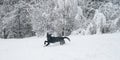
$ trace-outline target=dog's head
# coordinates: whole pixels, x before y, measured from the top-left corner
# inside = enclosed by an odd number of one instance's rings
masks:
[[[47,33],[47,38],[50,39],[52,34]]]

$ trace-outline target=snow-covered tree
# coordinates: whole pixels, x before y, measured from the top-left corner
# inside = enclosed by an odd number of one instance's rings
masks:
[[[38,0],[38,2],[34,1],[32,1],[36,4],[31,5],[30,12],[31,17],[32,21],[31,22],[33,26],[33,31],[35,31],[37,35],[42,35],[49,29],[48,26],[50,26],[51,21],[50,23],[51,20],[50,17],[53,10],[55,6],[54,5],[54,1],[52,0]]]
[[[107,3],[106,3],[99,8],[99,9],[101,12],[102,13],[105,15],[107,22],[107,27],[110,33],[111,32],[116,32],[117,31],[116,27],[117,28],[116,24],[117,26],[116,22],[118,21],[120,13],[120,8],[118,4],[116,4],[116,5],[110,2],[109,2]]]
[[[119,5],[114,5],[113,3],[109,2],[107,3],[106,3],[99,8],[100,11],[105,15],[107,20],[113,20],[117,18],[118,16],[119,18],[120,13],[120,9]]]
[[[30,13],[26,10],[29,9],[29,5],[28,7],[27,4],[26,5],[23,1],[15,2],[17,0],[11,0],[9,1],[5,0],[4,3],[5,4],[1,6],[1,12],[0,10],[2,18],[1,19],[3,26],[2,24],[1,30],[2,34],[1,35],[6,38],[18,38],[29,37],[34,35],[34,32],[32,30],[32,26],[30,22],[31,20],[29,14]],[[7,37],[5,37],[6,34]]]
[[[95,15],[93,19],[94,23],[96,27],[96,34],[98,34],[102,33],[102,29],[106,24],[106,16],[105,18],[104,14],[100,13],[99,10],[96,9]]]

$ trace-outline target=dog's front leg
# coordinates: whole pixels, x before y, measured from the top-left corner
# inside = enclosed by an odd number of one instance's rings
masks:
[[[44,45],[45,45],[47,41],[44,41]]]
[[[46,46],[48,46],[50,44],[47,40],[47,42]]]

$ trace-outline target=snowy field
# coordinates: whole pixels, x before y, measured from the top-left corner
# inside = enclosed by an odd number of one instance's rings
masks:
[[[77,35],[73,36],[69,36],[71,40],[71,42],[65,41],[68,42],[64,45],[61,45],[60,47],[59,43],[51,44],[51,45],[47,47],[42,47],[44,46],[43,43],[45,39],[46,41],[45,37],[42,38],[34,37],[22,39],[11,39],[3,40],[5,39],[0,39],[0,60],[120,60],[120,33],[114,33],[116,34],[112,34],[96,35],[89,35],[83,36]]]

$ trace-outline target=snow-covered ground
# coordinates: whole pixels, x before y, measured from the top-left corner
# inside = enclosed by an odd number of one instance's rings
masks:
[[[44,46],[43,43],[45,39],[46,41],[45,37],[42,38],[34,37],[22,39],[11,39],[3,40],[5,39],[0,39],[0,60],[120,60],[120,33],[116,33],[114,34],[95,35],[89,35],[83,36],[79,35],[69,36],[71,40],[70,44],[67,40],[67,43],[64,45],[60,46],[58,43],[52,44],[51,45],[47,47],[42,47]]]

